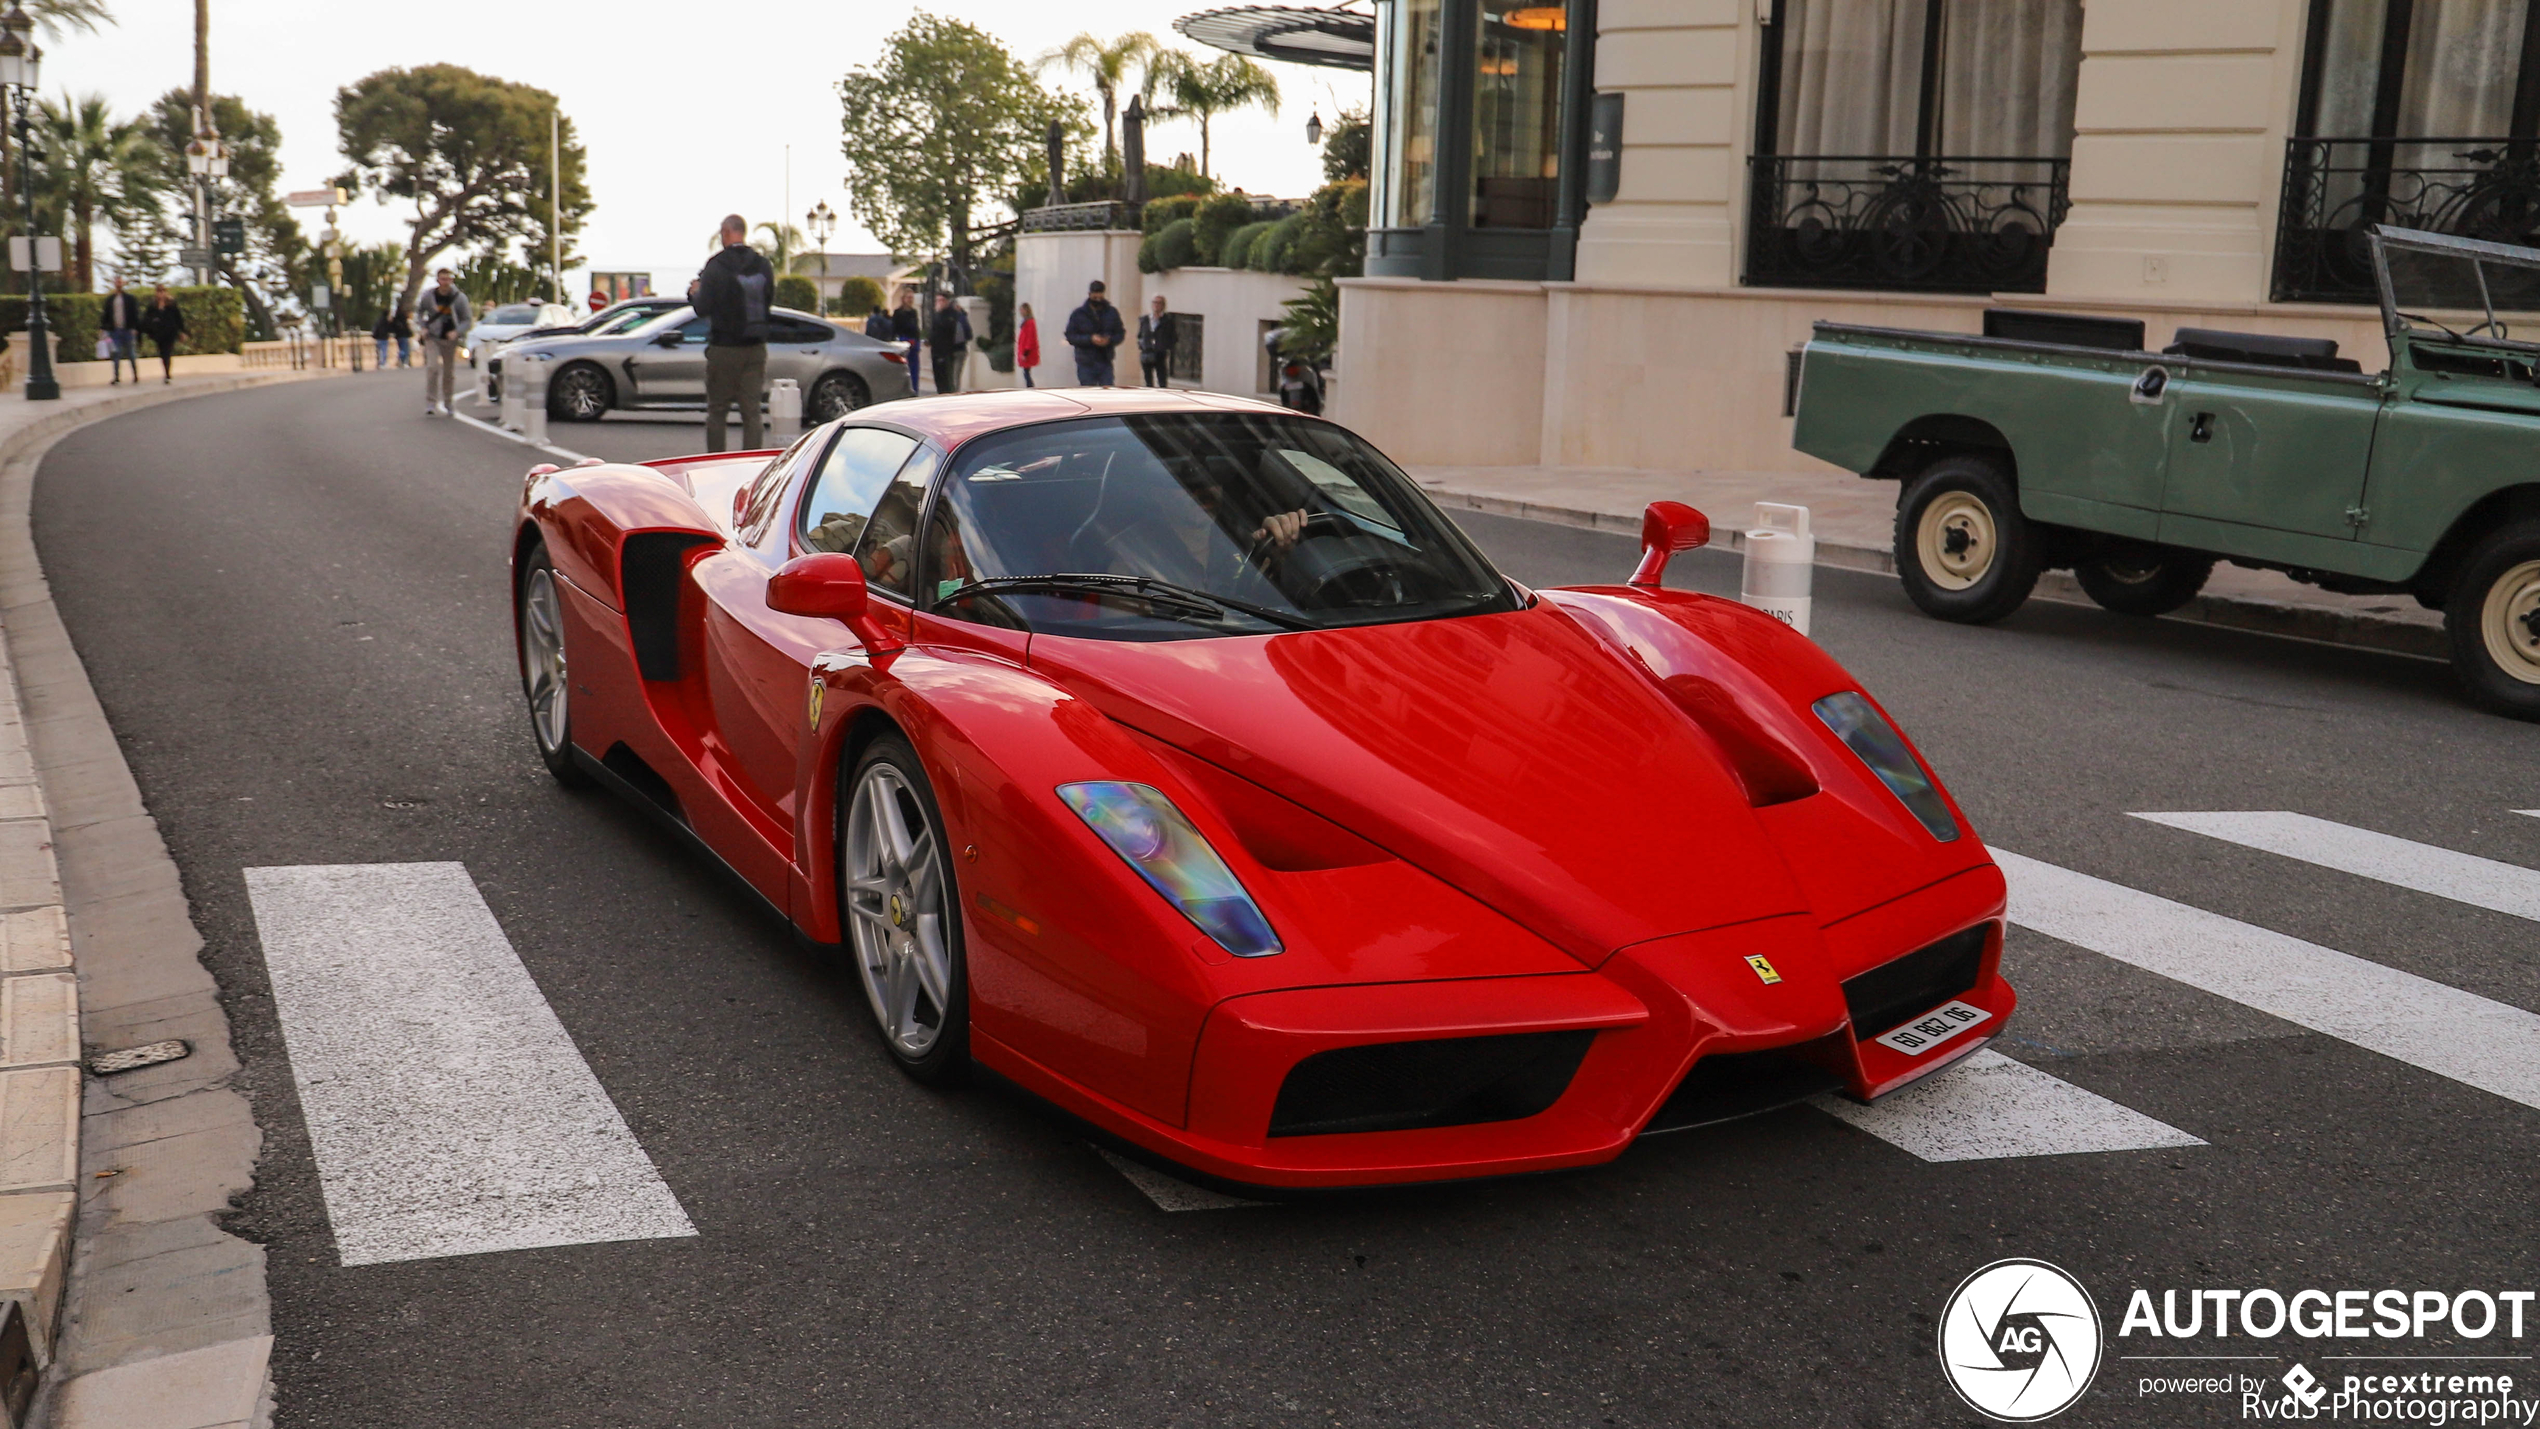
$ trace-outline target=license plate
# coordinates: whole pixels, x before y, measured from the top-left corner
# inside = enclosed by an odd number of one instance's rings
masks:
[[[1910,1056],[1919,1055],[1990,1018],[1988,1011],[1963,1001],[1952,1001],[1915,1020],[1873,1039],[1878,1043]]]

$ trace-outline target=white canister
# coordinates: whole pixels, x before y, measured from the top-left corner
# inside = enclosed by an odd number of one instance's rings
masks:
[[[1758,502],[1755,509],[1755,525],[1744,533],[1745,550],[1740,601],[1770,614],[1804,635],[1809,634],[1814,550],[1807,509],[1801,506]]]
[[[772,444],[781,445],[789,443],[800,434],[803,416],[803,398],[798,382],[788,378],[779,378],[771,382],[767,401],[768,439]]]

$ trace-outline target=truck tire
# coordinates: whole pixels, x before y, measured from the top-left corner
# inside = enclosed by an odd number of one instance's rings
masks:
[[[2151,618],[2175,611],[2193,599],[2207,582],[2215,564],[2215,559],[2171,548],[2128,545],[2075,564],[2073,575],[2092,601],[2114,613]]]
[[[1908,598],[1930,616],[1961,623],[1989,623],[2009,615],[2028,598],[2041,572],[2042,543],[2019,509],[2013,481],[1993,460],[1964,453],[1940,458],[1911,480],[1901,494],[1894,530],[1894,556]]]
[[[2522,521],[2492,533],[2471,548],[2444,607],[2454,672],[2472,702],[2495,713],[2540,722],[2540,521]]]

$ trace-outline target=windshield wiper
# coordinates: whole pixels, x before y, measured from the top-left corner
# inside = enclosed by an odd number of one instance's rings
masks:
[[[1099,592],[1134,592],[1153,605],[1209,615],[1227,611],[1237,612],[1286,630],[1314,629],[1310,621],[1284,612],[1151,577],[1100,573],[1052,573],[1039,575],[998,577],[972,581],[943,596],[938,605],[975,594],[990,594],[1008,590],[1051,589]]]

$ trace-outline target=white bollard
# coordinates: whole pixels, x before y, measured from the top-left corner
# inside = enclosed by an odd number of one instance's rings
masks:
[[[498,425],[507,430],[518,432],[525,427],[525,378],[518,362],[506,361],[503,369],[498,414]]]
[[[553,359],[543,354],[536,354],[507,360],[507,368],[517,363],[522,370],[524,419],[523,434],[529,442],[542,444],[548,440],[548,402],[547,389]]]
[[[803,414],[802,397],[799,385],[795,380],[779,378],[771,382],[768,403],[769,443],[780,446],[789,444],[800,434]]]
[[[1806,507],[1760,502],[1756,504],[1755,526],[1744,533],[1745,549],[1740,602],[1769,613],[1803,635],[1809,634],[1814,548]]]

